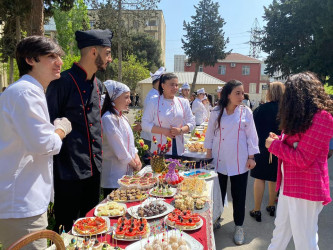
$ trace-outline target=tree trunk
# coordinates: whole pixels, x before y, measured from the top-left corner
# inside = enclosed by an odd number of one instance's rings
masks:
[[[9,65],[10,63],[9,67],[10,65],[9,70],[9,84],[12,84],[14,81],[14,62],[13,57],[10,57],[10,61]]]
[[[18,16],[16,16],[16,43],[18,43],[21,39],[21,26],[20,17]]]
[[[29,34],[28,32],[28,35],[39,35],[43,36],[44,34],[44,26],[43,28],[44,22],[44,9],[43,0],[31,0],[31,10],[30,19],[30,29],[29,29],[31,33]]]
[[[199,68],[199,63],[196,63],[195,66],[195,74],[194,72],[193,82],[191,88],[191,92],[189,93],[193,93],[195,90],[195,88],[197,77],[198,72]]]
[[[121,42],[122,38],[121,34],[122,30],[121,32],[122,24],[121,26],[122,20],[122,0],[118,0],[118,29],[117,33],[118,39],[117,38],[118,42],[118,81],[121,82],[122,80],[122,47]]]

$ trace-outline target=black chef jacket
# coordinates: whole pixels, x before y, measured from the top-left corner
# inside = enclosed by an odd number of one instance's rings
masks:
[[[72,127],[72,131],[64,138],[62,147],[60,153],[54,157],[54,173],[56,177],[65,180],[72,180],[85,179],[101,171],[102,161],[102,135],[101,114],[100,97],[102,88],[102,84],[94,75],[90,81],[86,79],[87,75],[84,69],[79,66],[78,64],[74,63],[72,68],[61,73],[61,78],[51,82],[47,89],[46,95],[51,123],[57,118],[66,117],[71,123]]]

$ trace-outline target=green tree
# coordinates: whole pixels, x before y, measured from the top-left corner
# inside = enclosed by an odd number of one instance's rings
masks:
[[[105,3],[99,3],[97,2],[94,6],[98,11],[98,21],[96,24],[99,28],[103,29],[108,28],[112,30],[115,35],[113,41],[113,47],[117,48],[118,68],[118,81],[122,81],[122,74],[123,48],[129,45],[129,32],[132,30],[134,22],[145,22],[154,13],[149,11],[157,8],[157,4],[161,0],[143,0],[139,1],[125,0],[109,0]],[[131,19],[126,21],[122,12],[130,10],[130,15],[125,15]],[[113,53],[114,57],[117,53]]]
[[[192,16],[192,20],[189,24],[184,21],[183,27],[186,32],[185,39],[182,39],[183,47],[185,53],[188,57],[190,63],[195,63],[195,72],[191,88],[191,92],[194,92],[197,75],[200,65],[209,66],[214,66],[218,59],[223,60],[229,52],[225,52],[226,46],[228,42],[228,37],[226,40],[224,37],[223,27],[225,23],[224,19],[220,16],[218,11],[219,7],[219,2],[214,3],[212,0],[201,0],[197,6],[194,6],[196,10],[196,15]]]
[[[69,55],[79,56],[80,54],[75,38],[75,32],[78,30],[86,30],[90,28],[89,21],[87,6],[85,5],[84,0],[74,0],[73,8],[68,11],[63,11],[58,3],[54,10],[54,18],[56,26],[57,31],[56,38],[59,44],[65,52],[66,56]]]
[[[128,55],[126,61],[123,61],[122,68],[122,82],[129,86],[130,90],[135,90],[138,82],[141,80],[146,78],[150,76],[149,71],[147,68],[147,62],[145,61],[139,61],[136,57],[135,55]],[[114,62],[111,67],[112,67],[115,74],[116,75],[118,75],[118,58],[114,60]]]
[[[265,10],[264,19],[268,22],[264,28],[264,36],[261,42],[262,46],[262,50],[268,54],[266,61],[267,67],[265,72],[272,76],[276,72],[281,72],[281,77],[285,77],[292,73],[309,70],[318,74],[324,82],[333,71],[333,50],[331,49],[333,45],[333,0],[274,0]]]

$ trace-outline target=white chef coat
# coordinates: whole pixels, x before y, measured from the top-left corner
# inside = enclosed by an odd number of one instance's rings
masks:
[[[179,128],[188,125],[191,132],[195,126],[195,119],[191,111],[190,106],[188,100],[181,98],[175,97],[172,99],[165,99],[163,95],[162,95],[157,98],[152,99],[152,100],[146,108],[143,115],[142,120],[142,129],[145,131],[151,131],[154,126],[165,128],[170,128],[170,126]],[[183,135],[176,136],[177,151],[178,155],[182,155],[184,151],[184,142]],[[159,144],[165,144],[167,140],[165,136],[160,134],[152,134],[152,136],[155,136]],[[155,151],[157,148],[156,144],[152,143],[151,147],[151,151]],[[172,149],[167,153],[172,155]]]
[[[138,151],[135,146],[133,132],[127,118],[123,115],[120,116],[115,114],[111,114],[110,112],[106,112],[102,117],[103,133],[103,159],[102,164],[101,183],[101,187],[106,188],[117,188],[120,186],[117,182],[123,175],[132,173],[132,168],[128,164],[135,156]]]
[[[258,140],[257,132],[254,124],[252,111],[247,107],[243,105],[238,105],[233,114],[228,115],[225,108],[221,119],[220,128],[217,130],[217,119],[220,111],[218,106],[212,110],[205,138],[204,147],[208,149],[212,149],[212,156],[214,159],[212,164],[216,166],[216,171],[225,175],[232,176],[242,174],[248,171],[246,164],[249,155],[253,155],[259,153]]]
[[[192,106],[192,111],[195,117],[196,126],[197,125],[201,125],[205,120],[204,121],[206,109],[202,102],[203,101],[198,98],[197,98],[193,101]]]
[[[55,128],[50,122],[48,109],[44,91],[42,85],[30,75],[25,75],[7,88],[0,98],[0,208],[0,219],[17,218],[25,218],[43,214],[47,209],[49,203],[53,195],[53,161],[52,156],[59,153],[62,143],[60,137],[54,132]]]
[[[157,98],[159,95],[159,91],[154,88],[152,88],[148,93],[145,99],[143,109],[144,111],[146,106],[147,108],[148,103],[154,98]],[[140,135],[142,139],[148,140],[150,141],[152,137],[151,132],[149,132],[142,130]]]

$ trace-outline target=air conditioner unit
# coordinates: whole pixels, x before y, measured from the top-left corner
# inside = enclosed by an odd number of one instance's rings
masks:
[[[190,67],[191,65],[191,63],[186,63],[186,66]]]
[[[236,67],[236,63],[231,63],[230,67],[231,66],[232,67]]]

